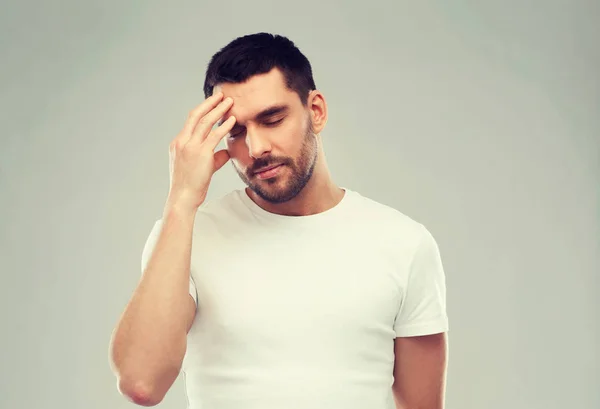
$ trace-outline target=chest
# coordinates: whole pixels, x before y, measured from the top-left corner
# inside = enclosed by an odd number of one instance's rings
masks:
[[[205,252],[203,257],[193,257],[192,269],[198,292],[199,308],[198,323],[224,342],[240,338],[265,345],[280,345],[293,334],[303,334],[304,341],[340,343],[349,336],[364,337],[386,334],[392,336],[393,321],[401,300],[402,268],[383,243],[337,236],[316,238],[298,235],[282,239],[263,237],[250,240],[230,241],[228,247],[211,246],[211,253]]]

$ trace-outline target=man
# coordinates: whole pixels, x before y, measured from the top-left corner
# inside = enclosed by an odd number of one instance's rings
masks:
[[[327,122],[327,105],[323,94],[315,88],[310,63],[288,38],[262,33],[237,38],[212,57],[207,70],[204,91],[207,99],[190,113],[183,129],[170,145],[170,189],[163,214],[150,233],[142,258],[142,277],[116,328],[111,343],[111,359],[121,393],[137,404],[151,406],[160,403],[183,367],[189,404],[192,409],[392,409],[439,409],[443,407],[447,359],[445,279],[437,244],[426,228],[403,214],[334,183],[327,167],[320,134]],[[204,202],[212,175],[230,160],[247,188],[234,191],[219,200]],[[227,149],[214,151],[223,138]]]

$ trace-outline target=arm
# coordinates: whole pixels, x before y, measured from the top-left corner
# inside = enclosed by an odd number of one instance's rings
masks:
[[[214,124],[228,112],[234,102],[232,98],[223,99],[223,93],[217,92],[191,111],[182,130],[169,145],[169,158],[170,188],[159,232],[146,242],[143,265],[151,247],[152,251],[146,266],[142,266],[143,275],[113,334],[111,345],[111,362],[118,379],[119,390],[137,404],[151,407],[161,402],[179,374],[187,346],[187,334],[192,325],[196,310],[196,301],[190,274],[193,229],[196,215],[206,197],[211,178],[230,158],[226,149],[215,152],[217,145],[230,131],[235,123],[235,117],[231,116],[221,125],[214,129]]]
[[[111,366],[118,379],[118,387],[121,393],[137,404],[145,406],[153,406],[161,401],[178,376],[186,349],[187,335],[195,316],[196,306],[194,299],[189,295],[190,265],[193,228],[195,213],[178,211],[172,208],[164,213],[162,228],[141,279],[122,315],[113,333],[110,349]]]
[[[444,409],[444,401],[448,350],[446,333],[411,337],[395,338],[395,358],[393,392],[397,409]]]
[[[424,229],[411,260],[403,290],[403,299],[396,318],[395,326],[396,336],[394,344],[395,358],[393,392],[398,409],[444,409],[444,399],[448,350],[447,346],[448,318],[446,311],[446,294],[445,275],[437,242],[428,230]]]

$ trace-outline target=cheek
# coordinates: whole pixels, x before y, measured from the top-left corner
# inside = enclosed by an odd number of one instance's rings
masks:
[[[244,142],[238,139],[227,139],[225,145],[226,149],[232,161],[238,168],[243,169],[247,167],[251,159],[247,148]]]
[[[225,144],[226,148],[231,158],[238,158],[242,155],[239,155],[244,151],[245,145],[241,139],[240,138],[234,139],[227,138]]]
[[[303,143],[307,129],[303,124],[293,123],[284,126],[278,130],[274,130],[274,135],[273,136],[280,148],[288,154],[294,154],[298,152]]]

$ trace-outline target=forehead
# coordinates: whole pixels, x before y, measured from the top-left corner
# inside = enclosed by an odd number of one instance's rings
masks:
[[[275,105],[288,105],[293,109],[296,105],[300,105],[300,100],[297,94],[293,91],[288,89],[285,84],[285,78],[279,69],[276,68],[265,74],[261,74],[250,77],[246,82],[237,84],[231,83],[226,83],[218,85],[214,87],[213,94],[220,91],[223,92],[225,98],[232,97],[234,101],[233,106],[228,114],[236,116],[237,122],[242,122],[255,115],[265,108]]]

